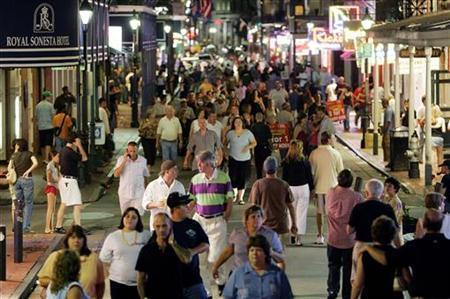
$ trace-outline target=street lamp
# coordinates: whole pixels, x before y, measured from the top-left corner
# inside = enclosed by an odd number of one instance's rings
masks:
[[[83,89],[82,94],[82,100],[78,103],[77,107],[78,107],[77,117],[79,120],[78,133],[81,138],[83,146],[86,150],[88,144],[87,129],[87,114],[88,92],[88,66],[87,43],[87,35],[88,25],[92,17],[93,13],[93,9],[91,5],[87,0],[83,0],[80,6],[79,11],[80,18],[82,23],[83,53],[84,66],[83,73],[83,79],[82,85]],[[83,185],[87,179],[87,175],[85,165],[82,163],[80,166],[80,184]],[[95,143],[95,137],[92,131],[91,134],[91,143],[93,138]]]
[[[370,91],[369,90],[369,76],[370,70],[369,61],[369,57],[366,55],[364,59],[365,71],[365,103],[364,108],[363,115],[361,119],[362,137],[361,144],[361,148],[366,148],[366,135],[369,123],[368,111],[369,95]],[[361,24],[364,30],[367,31],[371,29],[374,24],[374,20],[372,18],[369,13],[368,8],[366,8],[364,17],[362,19]],[[373,141],[375,146],[377,144],[378,140],[377,136],[373,136],[375,137]],[[376,134],[376,132],[373,133]]]
[[[137,89],[138,89],[137,69],[136,65],[137,61],[136,57],[136,53],[138,50],[139,36],[138,31],[141,24],[139,17],[135,10],[133,10],[133,17],[129,21],[130,26],[132,30],[133,40],[132,46],[133,60],[133,68],[134,76],[130,79],[131,85],[131,100],[132,116],[132,120],[130,125],[132,128],[136,128],[139,126],[138,119],[138,93]]]
[[[173,67],[173,36],[172,27],[168,24],[164,25],[164,29],[166,36],[167,66],[167,78],[168,76],[167,84],[168,90],[170,94],[172,91],[172,87]]]

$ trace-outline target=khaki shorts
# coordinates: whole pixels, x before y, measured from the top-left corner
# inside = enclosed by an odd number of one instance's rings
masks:
[[[326,195],[324,194],[315,194],[314,198],[314,202],[316,209],[316,213],[319,214],[326,215],[325,202],[326,198],[325,200]]]

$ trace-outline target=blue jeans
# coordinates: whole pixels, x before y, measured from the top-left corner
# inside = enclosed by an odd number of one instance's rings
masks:
[[[344,128],[345,130],[349,130],[350,128],[350,122],[349,118],[350,116],[351,106],[349,105],[344,105],[345,115],[344,124]]]
[[[33,198],[34,184],[32,178],[27,178],[19,177],[15,185],[16,195],[18,203],[24,205],[23,218],[23,229],[31,229],[31,219],[33,207]]]
[[[58,137],[55,137],[55,149],[58,153],[65,147],[66,143],[64,140]]]
[[[184,288],[183,291],[183,299],[207,299],[207,294],[203,284],[201,283],[200,283],[187,288]]]
[[[161,144],[162,158],[163,161],[167,160],[171,160],[176,162],[178,154],[177,143],[177,141],[169,141],[161,140]]]

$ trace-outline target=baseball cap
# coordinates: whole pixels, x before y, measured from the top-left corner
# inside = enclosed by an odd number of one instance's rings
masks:
[[[264,166],[263,164],[264,169],[267,174],[272,174],[276,173],[278,167],[278,163],[275,157],[269,156],[264,162]]]
[[[450,168],[450,159],[445,159],[447,160],[444,160],[442,164],[439,165],[439,167],[446,166],[449,168]]]
[[[51,91],[45,90],[42,92],[42,97],[46,98],[47,97],[52,97],[53,95]]]
[[[173,208],[181,205],[185,205],[192,201],[189,194],[185,195],[182,195],[178,192],[173,192],[171,193],[170,193],[167,199],[167,205],[169,208]]]

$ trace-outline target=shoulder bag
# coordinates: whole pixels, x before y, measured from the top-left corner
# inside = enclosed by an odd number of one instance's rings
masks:
[[[17,172],[16,174],[14,163],[12,159],[9,162],[7,169],[6,179],[9,185],[13,185],[16,183],[17,179]]]

